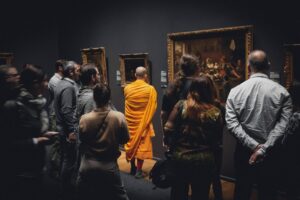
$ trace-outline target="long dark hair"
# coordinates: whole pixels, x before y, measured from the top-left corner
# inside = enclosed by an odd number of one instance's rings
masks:
[[[196,78],[192,81],[187,99],[187,116],[190,118],[199,118],[203,110],[210,108],[214,103],[214,90],[210,81],[209,82],[209,78],[205,76],[201,76],[201,77]]]

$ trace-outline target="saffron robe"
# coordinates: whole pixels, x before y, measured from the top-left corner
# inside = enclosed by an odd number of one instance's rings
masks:
[[[143,159],[152,159],[153,155],[151,137],[154,137],[155,135],[152,123],[152,119],[157,107],[157,93],[154,87],[148,84],[142,80],[137,80],[132,83],[127,85],[124,89],[125,103],[125,115],[130,135],[129,142],[125,146],[126,158],[128,161],[134,158]]]

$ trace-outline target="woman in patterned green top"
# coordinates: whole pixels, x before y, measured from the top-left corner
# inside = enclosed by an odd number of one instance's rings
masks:
[[[203,200],[208,199],[209,190],[215,168],[214,148],[217,148],[219,139],[222,135],[223,125],[222,115],[220,110],[214,106],[214,100],[213,89],[207,77],[203,76],[195,79],[191,84],[187,100],[182,100],[177,103],[170,115],[164,129],[166,137],[170,137],[168,146],[172,149],[173,154],[172,155],[176,169],[176,179],[172,185],[171,194],[171,200],[184,200],[188,199],[188,193],[189,185],[191,185],[192,193],[192,200],[197,199]]]

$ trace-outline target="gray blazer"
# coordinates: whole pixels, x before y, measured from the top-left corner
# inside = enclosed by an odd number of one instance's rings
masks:
[[[67,136],[70,133],[75,132],[75,128],[77,123],[76,118],[76,105],[77,103],[76,86],[74,81],[68,78],[63,78],[57,85],[54,90],[54,106],[58,131]]]

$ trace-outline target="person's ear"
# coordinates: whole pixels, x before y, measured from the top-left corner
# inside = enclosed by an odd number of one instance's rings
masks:
[[[70,69],[69,72],[70,76],[73,77],[74,75],[74,70]]]
[[[95,83],[97,78],[96,76],[98,76],[96,74],[92,74],[91,77],[92,82]]]

